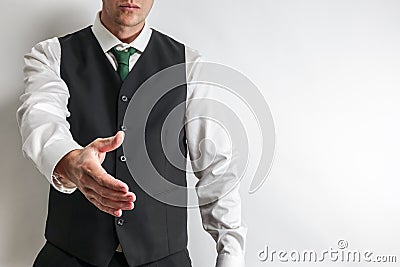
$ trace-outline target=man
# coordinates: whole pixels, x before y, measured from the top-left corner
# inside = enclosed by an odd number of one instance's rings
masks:
[[[191,266],[191,261],[187,250],[186,209],[162,203],[153,198],[140,187],[128,169],[121,145],[124,141],[125,132],[129,132],[123,121],[129,101],[144,81],[163,69],[187,62],[200,62],[200,57],[198,53],[171,38],[148,27],[146,20],[154,0],[103,0],[102,10],[98,13],[94,25],[60,38],[53,38],[39,43],[25,57],[25,92],[21,97],[22,104],[16,113],[23,141],[23,151],[34,163],[51,184],[45,237],[47,241],[35,260],[34,266],[151,266],[180,267]],[[220,169],[228,166],[229,157],[224,154],[228,144],[222,141],[218,144],[217,155],[218,161],[210,163],[207,149],[202,156],[198,144],[204,139],[216,140],[217,134],[211,123],[204,119],[190,123],[192,117],[200,116],[213,107],[190,103],[190,99],[212,95],[212,90],[184,84],[169,92],[150,114],[146,130],[150,145],[149,154],[156,168],[160,168],[163,176],[177,184],[186,186],[185,172],[174,167],[166,158],[159,143],[160,129],[168,114],[180,103],[186,103],[186,109],[177,116],[183,130],[178,136],[169,137],[168,142],[180,142],[172,148],[186,156],[187,148],[190,156],[200,159],[191,163],[199,180],[196,186],[200,204],[209,199],[216,199],[211,203],[200,207],[204,229],[216,240],[218,256],[216,266],[244,266],[244,242],[246,230],[241,221],[240,200],[234,171],[227,175],[219,175]],[[187,67],[177,78],[190,81],[196,71]],[[226,187],[233,188],[222,198],[218,199]],[[200,187],[213,181],[212,187]],[[140,160],[141,154],[132,160]]]

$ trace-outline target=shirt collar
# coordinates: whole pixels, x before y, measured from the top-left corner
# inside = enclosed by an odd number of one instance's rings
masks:
[[[94,23],[92,27],[92,30],[102,49],[105,54],[112,48],[117,45],[119,45],[125,48],[128,47],[132,47],[139,51],[139,52],[143,53],[149,42],[152,32],[152,31],[148,26],[146,20],[144,27],[135,40],[128,44],[122,42],[107,29],[103,24],[100,19],[100,12],[98,12],[95,19]]]

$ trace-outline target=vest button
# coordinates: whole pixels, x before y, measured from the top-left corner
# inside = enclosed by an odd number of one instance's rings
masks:
[[[122,131],[126,131],[127,129],[128,128],[124,125],[122,125],[121,128]]]
[[[121,99],[123,102],[127,102],[128,101],[128,97],[124,95],[122,97],[121,95]]]
[[[122,162],[126,162],[126,157],[123,155],[120,156],[120,161]]]
[[[124,220],[122,219],[118,219],[117,222],[118,225],[122,226],[124,224]]]

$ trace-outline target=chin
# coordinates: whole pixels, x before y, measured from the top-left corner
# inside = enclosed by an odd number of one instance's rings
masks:
[[[138,18],[131,16],[124,16],[119,19],[119,24],[120,24],[124,26],[135,26],[139,24],[140,24],[140,20]]]
[[[132,20],[120,19],[116,21],[116,23],[122,26],[128,27],[132,27],[137,25],[134,20]]]

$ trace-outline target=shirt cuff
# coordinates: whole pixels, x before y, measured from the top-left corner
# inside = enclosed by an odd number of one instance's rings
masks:
[[[73,140],[59,140],[54,142],[43,150],[42,155],[42,172],[54,188],[59,191],[63,193],[67,193],[69,194],[74,192],[77,188],[71,188],[65,187],[54,178],[54,170],[58,162],[67,154],[73,150],[78,149],[84,148]]]
[[[227,254],[219,254],[217,258],[217,260],[216,267],[245,267],[245,263],[244,256],[239,256]]]
[[[51,183],[53,187],[57,190],[62,193],[70,194],[74,192],[77,188],[76,186],[68,186],[61,181],[60,177],[59,177],[55,174],[53,174]]]

